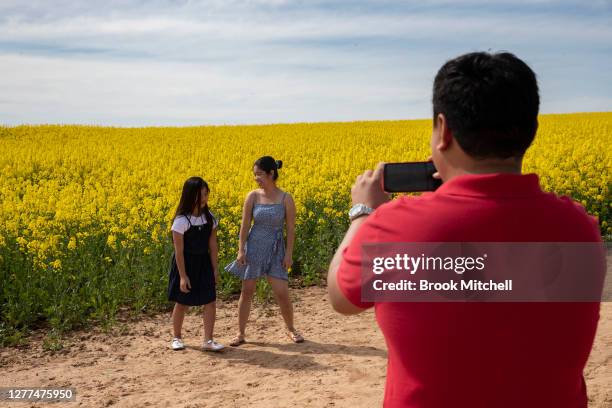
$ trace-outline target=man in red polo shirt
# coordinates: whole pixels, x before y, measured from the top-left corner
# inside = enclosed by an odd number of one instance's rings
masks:
[[[542,191],[537,174],[521,174],[522,159],[536,134],[539,97],[535,73],[522,61],[510,53],[470,53],[448,61],[439,71],[434,81],[433,98],[434,124],[431,140],[432,159],[444,184],[434,192],[390,201],[381,188],[382,164],[358,177],[351,191],[354,206],[352,222],[329,267],[328,291],[333,308],[343,314],[359,313],[374,305],[377,322],[385,337],[388,350],[388,365],[384,407],[554,408],[587,407],[587,398],[583,370],[593,343],[599,314],[599,303],[504,302],[490,303],[363,302],[361,296],[361,243],[392,242],[601,242],[597,220],[571,199]]]

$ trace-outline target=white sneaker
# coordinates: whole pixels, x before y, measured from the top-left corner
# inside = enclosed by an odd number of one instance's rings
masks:
[[[219,351],[225,348],[225,346],[212,340],[209,340],[203,344],[203,349],[206,351]]]
[[[173,338],[171,345],[171,347],[174,351],[181,350],[185,348],[184,344],[181,338]]]

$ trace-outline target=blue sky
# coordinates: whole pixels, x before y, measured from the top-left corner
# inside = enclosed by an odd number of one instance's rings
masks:
[[[430,118],[431,112],[431,85],[437,69],[449,58],[474,50],[510,51],[526,61],[538,75],[543,113],[612,111],[612,0],[524,0],[316,1],[278,0],[144,1],[0,1],[0,124],[71,123],[122,126],[175,126],[209,124],[244,124]]]

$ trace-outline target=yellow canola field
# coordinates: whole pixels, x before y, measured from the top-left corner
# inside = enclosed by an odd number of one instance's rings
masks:
[[[167,231],[185,179],[195,174],[203,177],[211,186],[210,209],[221,219],[220,254],[222,266],[235,256],[242,201],[246,193],[253,188],[252,161],[265,154],[284,161],[278,184],[294,196],[298,213],[298,237],[292,274],[306,283],[316,282],[346,228],[350,186],[358,174],[380,161],[414,161],[428,158],[431,120],[169,128],[118,128],[75,126],[25,126],[0,128],[0,275],[2,283],[0,337],[14,342],[16,334],[35,323],[48,320],[55,329],[71,328],[90,318],[104,320],[112,317],[118,308],[127,304],[140,311],[164,304],[167,263],[172,250]],[[612,112],[541,116],[538,136],[526,156],[523,171],[539,173],[543,188],[579,200],[590,213],[599,217],[602,236],[611,234],[610,172],[612,161]],[[236,282],[224,274],[220,290],[227,293],[237,290]]]

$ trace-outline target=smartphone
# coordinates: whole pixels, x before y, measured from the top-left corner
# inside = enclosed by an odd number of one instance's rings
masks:
[[[410,192],[435,191],[443,182],[439,179],[432,178],[436,170],[433,162],[406,162],[402,163],[385,163],[383,173],[383,189],[387,192]]]

